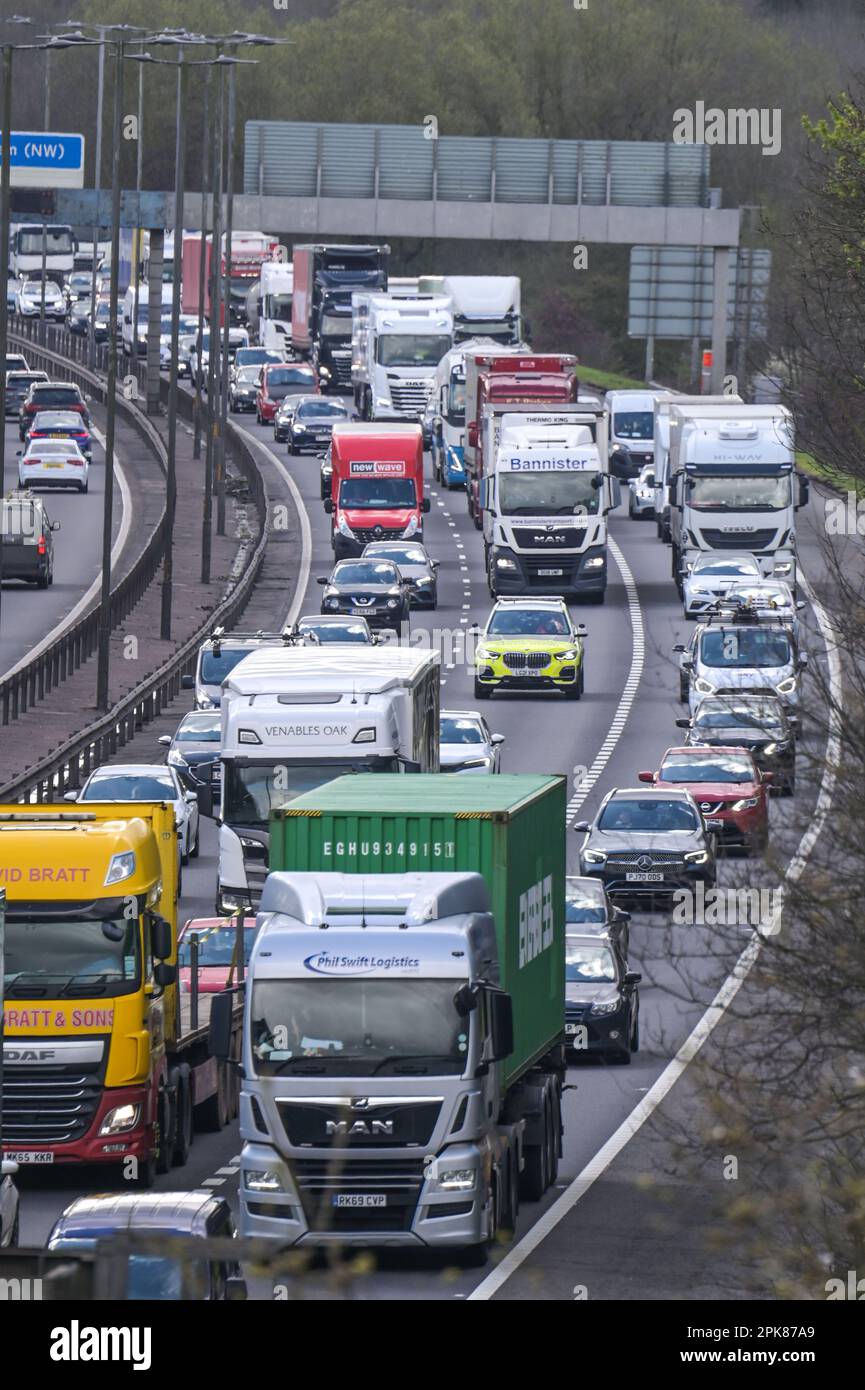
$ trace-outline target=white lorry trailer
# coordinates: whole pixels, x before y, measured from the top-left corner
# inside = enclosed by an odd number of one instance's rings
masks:
[[[396,646],[331,646],[327,648],[260,648],[237,665],[224,682],[222,698],[218,914],[258,901],[268,869],[269,817],[275,809],[302,793],[346,772],[438,771],[440,653]]]
[[[674,404],[680,412],[703,407],[724,407],[743,404],[741,397],[734,394],[693,396],[658,393],[655,400],[653,437],[654,441],[655,513],[658,537],[668,544],[671,540],[670,525],[669,476],[670,407]]]
[[[399,419],[419,421],[424,416],[438,363],[453,345],[453,318],[449,299],[443,295],[410,299],[357,291],[352,297],[353,310],[351,375],[355,404],[364,420]]]

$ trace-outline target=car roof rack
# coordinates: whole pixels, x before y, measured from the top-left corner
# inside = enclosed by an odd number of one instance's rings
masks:
[[[267,631],[263,629],[252,631],[233,630],[228,632],[222,627],[216,627],[212,632],[209,638],[204,642],[211,644],[214,654],[218,655],[223,643],[238,641],[282,641],[286,646],[295,644],[297,634],[287,627],[278,632]]]
[[[729,625],[740,623],[752,625],[761,621],[773,623],[780,626],[789,626],[789,613],[785,619],[784,607],[770,599],[762,600],[756,602],[752,599],[738,599],[734,593],[706,609],[702,616],[707,623],[719,622]]]

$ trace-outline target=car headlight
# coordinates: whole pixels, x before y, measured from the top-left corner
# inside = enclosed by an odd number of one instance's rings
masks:
[[[609,1015],[617,1011],[621,1006],[621,999],[618,994],[612,999],[593,1003],[590,1008],[590,1013],[597,1016]]]
[[[465,759],[460,765],[463,768],[486,767],[488,764],[488,759],[483,757]]]
[[[477,1178],[477,1173],[475,1169],[464,1168],[458,1169],[442,1169],[435,1178],[436,1185],[439,1189],[447,1191],[470,1191],[476,1186]]]
[[[354,534],[344,516],[340,516],[337,525],[337,529],[342,536],[354,539]]]
[[[606,862],[607,856],[606,852],[592,849],[585,850],[583,856],[587,863],[598,864],[602,864]]]
[[[173,748],[168,751],[166,762],[175,766],[185,766],[185,761],[179,750]]]
[[[476,650],[476,657],[478,660],[487,662],[496,660],[498,654],[495,652],[479,646]]]
[[[496,558],[496,568],[503,570],[516,570],[517,567],[515,562],[510,558],[505,556],[501,556]]]
[[[749,798],[743,798],[732,804],[733,811],[742,811],[746,809],[750,809],[756,807],[759,803],[759,797],[753,797]]]
[[[583,568],[587,570],[594,569],[598,569],[604,566],[605,561],[603,556],[594,556],[588,558]]]
[[[338,597],[334,596],[327,599],[326,602],[327,606],[332,609],[338,609],[340,601]]]
[[[265,1170],[243,1170],[243,1183],[246,1190],[257,1192],[282,1192],[284,1189],[279,1175]]]
[[[699,677],[694,681],[695,690],[701,694],[710,694],[714,693],[715,687],[708,681],[701,677]]]
[[[399,602],[396,598],[391,598],[387,600],[387,607],[391,609],[395,609],[399,606]]]
[[[433,582],[433,576],[429,575],[422,575],[413,581],[416,587],[429,587]]]
[[[763,754],[771,757],[777,753],[782,745],[776,742],[769,742],[764,745],[762,749]]]
[[[556,659],[560,662],[566,662],[576,660],[579,654],[576,649],[570,649],[556,654]]]
[[[247,837],[239,836],[239,840],[242,848],[247,849],[255,849],[261,847],[261,843],[257,840]]]
[[[708,863],[709,855],[707,851],[695,851],[685,853],[684,858],[685,862],[696,865]]]
[[[773,570],[774,575],[785,575],[791,573],[793,569],[793,561],[783,561],[775,563]]]
[[[109,1110],[102,1123],[99,1130],[99,1136],[109,1136],[130,1131],[137,1125],[140,1115],[140,1105],[127,1103]]]
[[[402,538],[407,538],[414,534],[419,528],[419,523],[418,516],[413,513],[407,525],[402,534]]]
[[[777,692],[783,695],[792,693],[796,690],[797,684],[797,680],[795,676],[791,676],[778,684],[776,687]]]
[[[103,886],[109,886],[125,880],[134,874],[136,870],[136,856],[134,851],[125,851],[113,855],[110,859]]]

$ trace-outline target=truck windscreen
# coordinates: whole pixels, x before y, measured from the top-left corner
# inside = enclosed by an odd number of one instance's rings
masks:
[[[223,818],[229,824],[266,830],[271,813],[306,792],[314,789],[333,779],[350,773],[375,771],[398,772],[400,768],[397,758],[379,756],[369,760],[338,760],[294,761],[285,757],[278,763],[240,765],[227,758],[224,764]]]
[[[600,491],[592,485],[598,474],[576,471],[568,473],[551,472],[527,473],[500,473],[499,478],[499,505],[502,515],[518,516],[537,515],[597,515],[600,503]]]
[[[780,474],[774,476],[698,475],[688,478],[687,500],[689,506],[703,510],[773,511],[784,509],[792,504],[792,474]]]
[[[340,507],[346,509],[377,509],[414,508],[417,504],[415,482],[411,479],[377,478],[343,479],[340,484],[339,499]]]
[[[452,379],[449,388],[447,399],[447,421],[450,425],[459,427],[465,425],[466,384],[464,379]]]
[[[139,985],[141,960],[138,919],[87,920],[70,916],[60,920],[34,916],[7,918],[4,979],[6,999],[23,998],[33,999],[38,988],[40,997],[112,997],[134,991]]]
[[[613,432],[614,436],[621,439],[640,440],[651,440],[654,436],[654,417],[652,411],[628,411],[615,413],[613,417]]]
[[[384,334],[379,338],[377,348],[377,361],[379,365],[395,367],[435,366],[452,346],[451,337],[444,335],[397,334]]]
[[[252,1049],[257,1068],[264,1076],[290,1070],[294,1064],[316,1059],[322,1069],[358,1075],[398,1074],[402,1067],[411,1074],[462,1074],[468,1049],[468,1021],[455,1008],[454,997],[461,981],[452,979],[414,979],[404,975],[397,979],[327,978],[324,972],[302,980],[265,980],[254,984],[251,1007]]]

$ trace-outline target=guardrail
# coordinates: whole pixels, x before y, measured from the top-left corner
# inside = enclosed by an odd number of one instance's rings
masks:
[[[97,601],[96,605],[59,635],[43,652],[0,681],[0,722],[5,727],[25,713],[77,670],[96,651],[102,602]],[[18,319],[10,336],[10,347],[27,349],[28,360],[34,367],[76,382],[86,394],[97,397],[103,405],[107,398],[106,385],[97,375],[62,354],[65,343],[57,342],[59,353],[37,342],[38,323]],[[149,539],[130,570],[110,591],[109,610],[112,630],[131,612],[155,577],[163,557],[165,507]],[[118,396],[118,410],[153,452],[163,472],[167,472],[167,456],[162,439],[150,421]],[[69,338],[68,330],[56,330]]]

